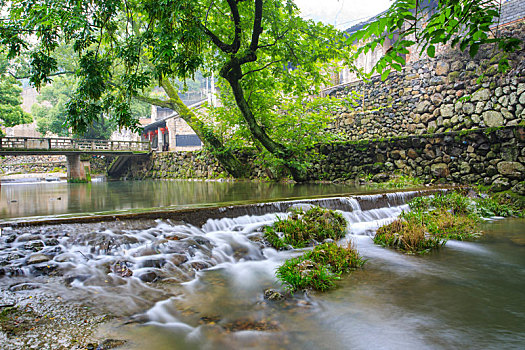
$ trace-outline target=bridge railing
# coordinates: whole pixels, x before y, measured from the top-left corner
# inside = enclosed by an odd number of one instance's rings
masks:
[[[100,140],[81,139],[59,138],[46,138],[24,137],[2,137],[0,140],[0,149],[5,150],[31,150],[64,151],[83,151],[87,152],[94,151],[131,151],[135,152],[144,151],[151,151],[151,146],[150,142],[136,141],[122,141]]]

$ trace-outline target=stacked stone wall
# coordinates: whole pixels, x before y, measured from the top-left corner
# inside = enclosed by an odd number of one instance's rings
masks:
[[[410,136],[374,141],[343,142],[321,145],[319,149],[321,156],[319,161],[310,168],[309,175],[310,180],[338,180],[342,181],[352,179],[361,174],[377,175],[384,172],[388,173],[397,172],[408,174],[424,179],[427,183],[437,181],[471,184],[494,185],[499,190],[515,189],[525,195],[525,126],[510,126],[501,128],[491,128],[417,136]]]
[[[342,107],[337,114],[335,123],[330,127],[330,131],[344,134],[348,140],[368,139],[406,135],[417,135],[489,127],[512,126],[523,122],[525,118],[525,50],[519,50],[510,56],[511,69],[504,74],[498,73],[498,60],[491,47],[484,47],[474,59],[467,54],[451,49],[447,50],[436,59],[424,59],[408,65],[400,72],[393,72],[385,82],[377,76],[372,78],[370,82],[357,82],[333,88],[326,93],[339,98],[347,98],[356,93],[361,96],[357,101],[357,106],[354,110]],[[525,38],[525,21],[505,28],[504,34]]]
[[[28,173],[53,172],[59,171],[64,172],[67,170],[66,163],[66,156],[54,156],[4,156],[0,157],[0,166],[1,174]]]
[[[17,174],[56,172],[67,172],[67,167],[66,156],[62,155],[19,155],[15,156],[4,156],[0,157],[0,174]],[[89,160],[92,174],[105,174],[110,163],[113,157],[109,156],[98,156],[87,155],[82,156],[83,160]]]

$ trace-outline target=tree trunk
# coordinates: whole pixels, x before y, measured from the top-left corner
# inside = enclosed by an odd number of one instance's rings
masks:
[[[163,103],[162,107],[168,106],[171,109],[177,112],[182,119],[186,121],[189,126],[194,130],[197,135],[209,149],[229,174],[236,178],[241,178],[246,176],[247,167],[240,162],[232,152],[223,145],[221,141],[217,138],[213,132],[205,123],[200,120],[198,116],[185,105],[180,98],[177,91],[173,87],[170,82],[163,78],[161,85],[167,94],[169,99],[168,101],[162,101]],[[155,104],[150,101],[150,103]]]
[[[223,71],[223,77],[227,80],[231,87],[237,104],[243,117],[247,123],[249,129],[254,138],[255,138],[273,155],[280,159],[284,160],[286,168],[287,168],[295,181],[300,182],[306,181],[306,171],[300,167],[292,163],[290,151],[283,145],[272,140],[261,126],[257,122],[244,96],[244,92],[240,84],[240,80],[242,76],[242,71],[240,65],[233,62],[229,66],[231,69],[227,71]]]

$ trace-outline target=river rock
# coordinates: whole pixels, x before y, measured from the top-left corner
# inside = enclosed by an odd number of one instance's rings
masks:
[[[498,178],[492,182],[492,188],[491,186],[492,191],[497,192],[499,192],[507,190],[510,188],[510,184],[507,178]]]
[[[266,289],[264,292],[264,298],[271,301],[277,301],[285,299],[284,295],[277,291],[273,289]]]
[[[485,111],[482,116],[484,122],[487,127],[494,127],[503,126],[504,122],[504,119],[500,112],[494,111]]]
[[[122,277],[129,277],[133,275],[133,271],[128,267],[126,262],[122,261],[118,261],[120,262],[116,262],[112,267],[112,271],[116,274]]]
[[[445,163],[440,163],[436,164],[432,164],[431,167],[431,172],[434,177],[439,178],[445,178],[449,176],[450,175],[450,171],[447,164]]]
[[[159,277],[156,272],[149,270],[151,271],[145,271],[141,273],[138,274],[137,277],[144,282],[148,282],[149,283],[154,282],[159,279]]]
[[[178,266],[184,263],[189,260],[185,254],[171,254],[169,258],[170,261],[176,266]]]
[[[443,61],[438,61],[435,68],[435,74],[439,76],[444,76],[448,74],[450,67],[448,63]]]
[[[42,263],[50,261],[50,257],[46,255],[42,254],[33,254],[27,259],[26,263],[27,265],[36,264]]]
[[[489,89],[481,89],[472,94],[472,96],[471,101],[475,102],[480,101],[485,101],[489,100],[491,93]]]
[[[41,241],[34,241],[32,242],[31,242],[24,244],[24,249],[29,250],[36,252],[37,252],[43,249],[44,245],[45,244]]]
[[[504,161],[497,163],[498,172],[503,175],[506,176],[519,179],[525,177],[525,166],[518,162]]]

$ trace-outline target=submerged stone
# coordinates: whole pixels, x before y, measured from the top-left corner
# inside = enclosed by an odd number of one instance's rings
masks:
[[[284,295],[277,291],[273,289],[266,289],[264,292],[264,299],[266,299],[272,301],[276,301],[285,299]]]
[[[42,254],[33,254],[28,258],[26,263],[27,265],[43,263],[44,262],[48,262],[50,259],[50,257],[46,255]]]

